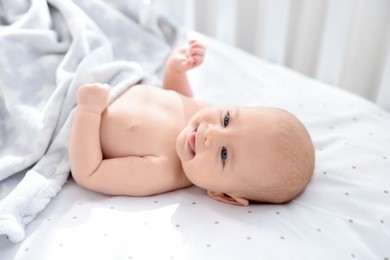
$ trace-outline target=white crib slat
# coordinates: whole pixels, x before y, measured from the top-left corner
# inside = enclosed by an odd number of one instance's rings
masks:
[[[218,1],[198,0],[196,0],[194,4],[195,6],[195,30],[199,32],[210,36],[215,37],[215,34],[216,14],[218,11]]]
[[[257,21],[257,31],[254,36],[255,45],[254,50],[255,54],[268,60],[274,62],[281,64],[285,63],[286,42],[287,42],[290,7],[291,0],[265,0],[259,1]]]
[[[237,0],[217,0],[219,8],[220,10],[216,14],[216,22],[215,37],[220,40],[232,45],[235,45],[236,41],[236,18],[237,14],[236,10],[237,10],[236,6]]]
[[[383,68],[382,74],[379,91],[378,92],[376,100],[376,103],[385,109],[390,112],[390,48],[388,47],[384,69]]]
[[[255,27],[257,24],[258,19],[263,15],[260,13],[258,11],[259,0],[250,0],[240,1],[238,0],[236,6],[237,4],[237,22],[236,27],[237,25],[236,38],[236,45],[241,48],[249,52],[253,53],[255,43],[253,39],[256,32]]]
[[[194,3],[196,11],[195,22],[195,28],[197,31],[213,37],[226,43],[233,45],[235,45],[236,41],[236,4],[237,0],[215,0],[211,1],[205,0],[196,0]]]
[[[382,70],[382,60],[385,54],[385,43],[386,33],[388,32],[389,20],[390,1],[386,0],[359,0],[357,6],[355,15],[345,62],[341,84],[342,87],[348,90],[372,100],[374,100],[379,86],[378,82],[380,76],[378,72]]]
[[[323,17],[325,12],[326,0],[318,0],[314,1],[310,0],[302,0],[300,1],[292,1],[292,5],[290,17],[288,44],[286,55],[286,65],[296,70],[311,76],[314,76],[315,72],[315,66],[317,62],[317,56],[320,39],[320,33],[323,26]]]
[[[342,1],[336,0],[330,0],[328,6],[324,30],[323,32],[321,45],[316,74],[317,78],[331,84],[338,86],[340,85],[341,79],[342,68],[346,53],[349,33],[353,14],[356,8],[356,0],[346,0]]]

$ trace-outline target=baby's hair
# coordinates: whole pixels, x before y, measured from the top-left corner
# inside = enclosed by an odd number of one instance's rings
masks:
[[[256,180],[259,181],[250,183],[246,190],[247,193],[246,198],[252,201],[271,203],[285,203],[294,199],[302,193],[311,179],[313,173],[315,157],[314,148],[309,134],[303,124],[292,114],[282,109],[270,108],[277,112],[278,118],[273,126],[271,138],[272,146],[269,151],[275,154],[278,164],[271,171],[276,177],[272,184],[266,183],[262,180]]]

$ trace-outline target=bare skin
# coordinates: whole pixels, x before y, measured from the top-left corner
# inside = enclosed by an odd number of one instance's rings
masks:
[[[188,46],[176,49],[166,61],[163,78],[163,88],[141,85],[133,86],[108,106],[109,86],[100,84],[85,85],[79,88],[69,145],[69,152],[72,175],[79,185],[88,189],[112,195],[147,196],[196,185],[206,190],[208,195],[214,199],[235,205],[248,206],[249,199],[266,202],[283,203],[293,198],[303,191],[312,175],[314,162],[314,152],[312,143],[306,129],[294,116],[280,109],[261,107],[212,107],[191,99],[192,92],[185,72],[202,64],[205,52],[204,48],[198,41],[190,41]],[[294,174],[290,175],[290,169],[299,169]]]
[[[169,58],[165,67],[163,89],[142,85],[133,86],[108,107],[108,95],[111,87],[100,84],[91,84],[82,86],[78,93],[78,105],[76,109],[72,126],[69,151],[72,174],[77,183],[86,188],[107,194],[118,195],[145,196],[182,188],[192,185],[184,173],[175,148],[176,138],[194,114],[203,106],[189,97],[192,93],[187,80],[186,71],[200,65],[203,61],[204,49],[202,45],[196,41],[191,41],[188,47],[178,48]]]

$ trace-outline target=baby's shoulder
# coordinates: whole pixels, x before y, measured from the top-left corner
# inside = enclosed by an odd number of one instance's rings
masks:
[[[151,95],[166,95],[170,92],[158,86],[142,84],[137,84],[139,85],[135,85],[129,88],[127,91],[128,92],[135,94],[142,95],[146,95],[150,96]]]
[[[124,96],[128,96],[128,97],[133,99],[144,103],[145,104],[151,104],[151,103],[158,106],[159,105],[164,104],[171,103],[178,99],[177,95],[178,95],[176,92],[163,89],[157,86],[149,85],[136,85],[128,89],[124,94]]]
[[[167,90],[157,86],[147,85],[136,85],[133,86],[121,96],[117,102],[120,108],[126,107],[127,108],[134,111],[141,111],[148,114],[152,114],[167,118],[167,117],[172,116],[171,121],[175,121],[179,120],[184,122],[177,122],[184,125],[189,121],[193,114],[197,112],[204,104],[193,99],[182,95],[173,90]]]

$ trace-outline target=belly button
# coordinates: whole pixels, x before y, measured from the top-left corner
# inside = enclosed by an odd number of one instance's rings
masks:
[[[137,125],[132,125],[128,127],[128,131],[131,132],[138,131],[136,130],[140,127]]]

